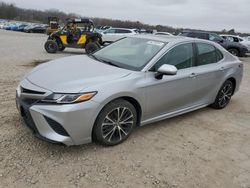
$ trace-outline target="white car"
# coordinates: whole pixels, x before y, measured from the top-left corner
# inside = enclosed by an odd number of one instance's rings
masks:
[[[222,37],[227,40],[231,42],[238,42],[247,47],[248,51],[249,53],[250,51],[250,40],[249,40],[245,38],[239,37],[241,36],[229,35],[219,35]]]
[[[166,32],[157,32],[153,34],[155,35],[168,36],[174,36],[170,33]]]
[[[245,36],[245,40],[250,41],[250,36],[246,37]]]
[[[104,44],[107,43],[111,43],[128,36],[131,36],[137,34],[135,30],[134,29],[118,28],[111,28],[107,30],[106,30],[100,34],[102,34],[102,41]]]

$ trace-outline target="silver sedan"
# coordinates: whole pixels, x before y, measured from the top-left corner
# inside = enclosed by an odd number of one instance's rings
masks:
[[[120,40],[88,56],[73,56],[57,60],[38,66],[22,80],[16,91],[16,97],[17,107],[25,123],[33,132],[37,136],[48,141],[70,145],[79,145],[94,141],[106,145],[116,145],[127,139],[135,127],[144,125],[209,106],[219,110],[227,106],[231,98],[239,89],[241,83],[243,71],[243,65],[240,60],[229,53],[218,44],[204,40],[180,37],[142,36],[138,35]]]

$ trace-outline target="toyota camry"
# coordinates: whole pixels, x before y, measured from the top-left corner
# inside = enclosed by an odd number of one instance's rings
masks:
[[[94,141],[109,146],[118,144],[126,140],[131,134],[136,126],[140,126],[179,115],[205,107],[210,106],[216,109],[224,109],[229,103],[231,98],[239,89],[243,73],[243,65],[239,59],[229,53],[217,43],[204,40],[181,37],[152,36],[148,35],[142,35],[128,37],[103,48],[91,55],[72,56],[52,61],[38,66],[23,79],[16,90],[16,99],[17,107],[23,120],[36,136],[47,141],[69,145],[79,145]]]

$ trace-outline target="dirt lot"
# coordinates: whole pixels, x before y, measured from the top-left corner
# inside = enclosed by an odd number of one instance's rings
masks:
[[[0,120],[0,187],[98,187],[102,188],[109,187],[146,187],[183,188],[203,187],[216,188],[222,187],[229,188],[250,188],[250,86],[250,58],[244,58],[245,71],[244,80],[240,92],[235,95],[230,104],[226,109],[219,111],[207,108],[137,129],[125,143],[114,147],[105,147],[94,144],[81,146],[69,147],[50,144],[33,137],[30,131],[22,124],[15,106],[15,88],[22,77],[33,68],[34,61],[54,59],[64,56],[82,54],[82,50],[67,50],[63,53],[54,55],[47,54],[42,47],[46,39],[45,35],[28,34],[0,31]]]

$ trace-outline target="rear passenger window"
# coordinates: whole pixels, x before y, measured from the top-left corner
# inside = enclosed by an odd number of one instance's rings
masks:
[[[216,49],[217,57],[217,62],[218,62],[224,58],[223,54],[222,53],[219,49]]]
[[[131,31],[130,30],[118,29],[117,28],[116,33],[131,33]]]
[[[209,64],[216,63],[222,59],[223,59],[223,56],[221,52],[213,46],[208,44],[202,43],[198,43],[197,46],[198,53],[197,56],[197,66],[205,65]]]
[[[208,37],[206,33],[195,33],[194,37],[195,35],[195,38],[205,39],[208,39]]]

